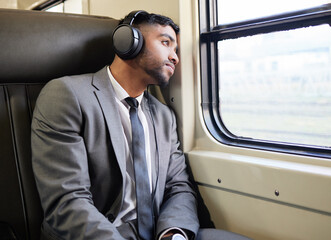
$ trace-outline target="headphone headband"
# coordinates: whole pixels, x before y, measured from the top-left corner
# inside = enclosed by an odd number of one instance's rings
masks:
[[[146,11],[142,10],[136,10],[138,11],[133,11],[128,14],[123,21],[123,24],[132,25],[136,17],[141,14],[149,14]]]

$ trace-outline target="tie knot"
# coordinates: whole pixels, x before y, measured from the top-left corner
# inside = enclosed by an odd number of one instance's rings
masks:
[[[130,97],[126,97],[128,98],[125,98],[125,101],[131,106],[129,107],[138,108],[139,103],[138,102],[135,98]]]

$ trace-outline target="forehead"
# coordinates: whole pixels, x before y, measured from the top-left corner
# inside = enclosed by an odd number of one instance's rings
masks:
[[[146,24],[144,25],[139,26],[139,28],[145,38],[152,38],[167,37],[167,36],[173,39],[176,44],[177,40],[177,36],[174,30],[171,26],[165,26],[157,24],[149,25]]]

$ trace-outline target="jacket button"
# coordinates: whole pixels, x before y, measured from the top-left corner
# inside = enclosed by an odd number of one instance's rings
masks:
[[[115,218],[113,214],[109,214],[108,216],[108,220],[111,222],[114,222]]]

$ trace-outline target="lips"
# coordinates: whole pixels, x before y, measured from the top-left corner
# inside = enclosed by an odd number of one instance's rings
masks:
[[[166,63],[166,66],[170,68],[172,72],[173,74],[175,70],[175,65],[171,63]]]

